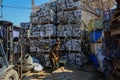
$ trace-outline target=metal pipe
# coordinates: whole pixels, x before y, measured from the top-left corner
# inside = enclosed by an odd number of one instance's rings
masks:
[[[13,52],[13,26],[8,26],[8,30],[10,31],[8,33],[9,33],[9,37],[11,38],[9,40],[8,42],[9,42],[10,45],[9,51],[11,52],[9,54],[10,54],[10,60],[11,60],[11,64],[13,64],[13,54],[15,53]],[[10,41],[10,42],[9,42]]]
[[[20,64],[21,64],[20,68],[21,66],[21,71],[20,76],[21,74],[20,78],[22,79],[22,60],[21,60]],[[20,55],[22,59],[22,46],[23,45],[20,45],[21,49]]]
[[[9,64],[7,58],[2,44],[2,40],[0,40],[0,49],[1,53],[3,56],[4,61],[6,66],[8,67]]]
[[[19,72],[20,76],[20,80],[22,79],[22,65],[23,61],[22,63],[22,58],[23,52],[22,54],[23,50],[22,51],[23,46],[20,44],[17,45],[20,47],[20,59],[21,57],[20,64],[20,71],[19,69],[20,73]]]
[[[4,42],[5,46],[4,45],[6,52],[5,50],[7,59],[7,61],[9,57],[7,56],[9,56],[8,53],[9,48],[8,47],[8,29],[5,25],[5,27],[3,26],[4,31],[3,29],[4,37],[5,40],[5,34],[6,36],[7,37],[5,41],[7,42]],[[6,28],[7,32],[6,33],[4,28]]]

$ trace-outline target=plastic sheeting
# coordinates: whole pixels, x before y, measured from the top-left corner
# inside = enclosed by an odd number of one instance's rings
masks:
[[[88,27],[88,31],[91,31],[89,32],[101,29],[103,29],[103,21],[105,21],[101,18],[96,19],[90,20]]]

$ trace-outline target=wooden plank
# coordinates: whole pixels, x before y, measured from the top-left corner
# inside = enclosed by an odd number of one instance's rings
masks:
[[[57,12],[66,11],[72,11],[77,10],[81,10],[81,8],[75,7],[71,7],[73,8],[68,8],[61,10],[57,10]]]
[[[115,73],[119,78],[120,76],[120,71],[116,70]]]
[[[113,30],[111,30],[111,36],[114,36],[120,34],[120,27],[118,28],[117,28]]]
[[[114,67],[115,68],[119,69],[120,71],[120,59],[115,59],[117,58],[113,59],[112,64]]]
[[[120,38],[118,38],[117,41],[118,41],[118,45],[120,45]]]
[[[115,80],[111,73],[110,72],[107,76],[106,80]]]
[[[112,19],[110,22],[112,25],[112,22],[116,21],[114,20],[119,20],[120,18],[120,16],[117,17]]]
[[[112,18],[114,18],[114,14],[115,15],[120,13],[120,10],[116,10],[113,14]]]

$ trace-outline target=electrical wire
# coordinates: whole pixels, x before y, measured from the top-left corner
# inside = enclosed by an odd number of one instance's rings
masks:
[[[39,6],[33,7],[35,8],[30,7],[17,6],[10,6],[14,4],[8,3],[10,2],[4,2],[5,4],[2,4],[2,6],[8,8],[21,9],[36,9],[36,7],[40,7]],[[6,3],[8,4],[7,6]],[[49,0],[51,1],[53,0]]]
[[[11,6],[13,5],[17,5],[15,4],[4,1],[3,7],[9,8],[22,9],[33,9],[29,7],[24,7],[26,6],[22,7],[24,6]]]
[[[4,7],[17,9],[32,9],[32,8],[28,7],[21,7],[23,6],[18,7],[6,5],[1,5]],[[34,9],[35,9],[34,7],[33,10]]]

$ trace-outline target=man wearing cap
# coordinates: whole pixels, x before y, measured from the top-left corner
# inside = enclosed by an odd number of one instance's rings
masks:
[[[52,48],[50,52],[50,63],[52,67],[53,70],[59,67],[58,63],[59,59],[59,55],[60,47],[60,39],[57,39],[56,43],[52,46]]]

